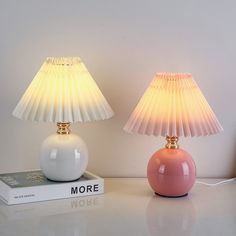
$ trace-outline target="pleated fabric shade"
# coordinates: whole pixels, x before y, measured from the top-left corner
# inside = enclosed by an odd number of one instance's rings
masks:
[[[142,97],[125,125],[124,130],[131,133],[135,133],[158,136],[186,136],[204,136],[217,133],[223,130],[223,129],[211,108],[204,97],[196,83],[190,74],[186,73],[158,73],[154,78]]]
[[[47,58],[17,105],[13,112],[13,115],[20,119],[36,121],[51,122],[82,122],[107,119],[113,116],[113,111],[85,66],[79,58],[71,57],[73,58]]]

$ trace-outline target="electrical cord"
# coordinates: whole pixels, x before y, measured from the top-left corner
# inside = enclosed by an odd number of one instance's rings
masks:
[[[217,186],[218,185],[223,184],[234,181],[235,179],[236,181],[236,178],[233,178],[224,180],[214,183],[208,183],[200,181],[196,181],[197,184],[200,184],[211,187],[213,186]]]

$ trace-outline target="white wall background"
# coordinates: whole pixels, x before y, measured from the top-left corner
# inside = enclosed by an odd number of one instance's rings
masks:
[[[211,177],[229,177],[235,175],[236,163],[236,47],[235,13],[236,2],[227,0],[223,1],[219,0],[152,0],[121,0],[117,1],[105,0],[96,1],[64,0],[44,0],[40,1],[32,0],[0,0],[0,146],[0,172],[24,170],[39,167],[39,151],[41,142],[50,134],[56,131],[55,124],[36,123],[18,120],[10,115],[16,104],[47,56],[80,56],[93,76],[105,96],[116,113],[115,117],[110,120],[85,124],[75,123],[72,128],[74,132],[79,133],[87,143],[90,153],[89,169],[102,176],[145,176],[147,163],[152,153],[164,145],[165,140],[161,138],[126,134],[122,129],[131,112],[156,72],[191,72],[224,127],[224,132],[215,136],[196,138],[180,139],[180,145],[191,153],[196,163],[198,171],[198,176]]]

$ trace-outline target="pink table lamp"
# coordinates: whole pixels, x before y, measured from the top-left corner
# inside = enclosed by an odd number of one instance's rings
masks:
[[[195,181],[196,171],[195,164],[191,156],[184,150],[179,148],[178,143],[178,137],[185,136],[183,137],[205,136],[215,134],[223,130],[223,129],[209,105],[191,75],[186,73],[158,73],[154,78],[134,110],[124,128],[126,132],[166,137],[167,144],[164,148],[155,152],[149,161],[147,169],[147,175],[149,183],[154,192],[162,196],[171,197],[179,197],[187,195]]]

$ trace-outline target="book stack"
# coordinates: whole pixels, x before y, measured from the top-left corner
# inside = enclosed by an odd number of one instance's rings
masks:
[[[43,174],[41,170],[35,170],[33,171],[20,172],[12,173],[0,174],[0,199],[4,202],[9,205],[25,203],[43,201],[50,200],[76,197],[93,195],[100,194],[104,193],[104,180],[101,178],[87,171],[84,174],[84,175],[77,180],[68,182],[57,182],[48,180]]]

